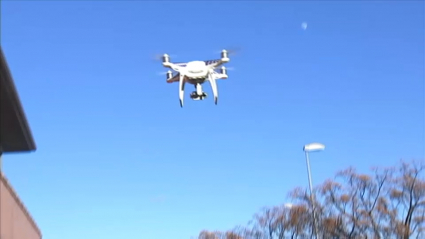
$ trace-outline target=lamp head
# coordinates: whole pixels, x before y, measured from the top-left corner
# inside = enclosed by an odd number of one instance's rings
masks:
[[[309,144],[308,144],[303,147],[303,151],[308,152],[321,151],[325,149],[325,145],[318,143],[311,143]]]

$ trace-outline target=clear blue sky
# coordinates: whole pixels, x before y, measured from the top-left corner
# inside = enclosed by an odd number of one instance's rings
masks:
[[[40,226],[45,239],[140,238],[158,239],[173,238],[190,238],[203,229],[229,229],[238,224],[245,224],[260,208],[287,202],[287,193],[296,186],[307,187],[307,176],[302,146],[307,143],[318,142],[326,144],[326,150],[311,156],[313,183],[317,184],[335,175],[338,170],[353,166],[366,173],[373,166],[392,166],[402,159],[424,159],[424,3],[420,1],[353,1],[349,2],[241,1],[157,1],[94,1],[2,1],[1,41],[38,147],[36,153],[4,155],[4,171]],[[165,52],[177,56],[176,61],[213,59],[219,57],[218,51],[227,46],[238,46],[244,51],[231,59],[229,66],[235,67],[228,80],[218,82],[220,98],[216,107],[211,97],[204,101],[191,101],[186,91],[185,108],[178,106],[178,84],[167,84],[164,77],[156,74],[163,70],[161,63],[150,60],[154,54]],[[308,23],[307,31],[300,28],[303,21]]]

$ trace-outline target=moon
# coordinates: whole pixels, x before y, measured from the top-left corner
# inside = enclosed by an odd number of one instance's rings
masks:
[[[305,30],[306,30],[308,26],[307,22],[303,22],[301,25],[302,29]]]

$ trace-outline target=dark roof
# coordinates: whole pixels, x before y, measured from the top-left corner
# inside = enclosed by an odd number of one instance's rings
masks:
[[[34,151],[36,147],[35,143],[26,118],[13,80],[1,47],[0,48],[0,89],[0,97],[1,101],[0,110],[0,144],[2,152],[15,152]]]

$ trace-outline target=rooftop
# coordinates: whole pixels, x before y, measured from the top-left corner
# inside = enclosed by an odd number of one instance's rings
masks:
[[[2,48],[0,47],[0,96],[0,139],[1,151],[5,153],[10,152],[19,152],[32,151],[36,150],[36,146],[20,101],[16,88],[5,57]]]

